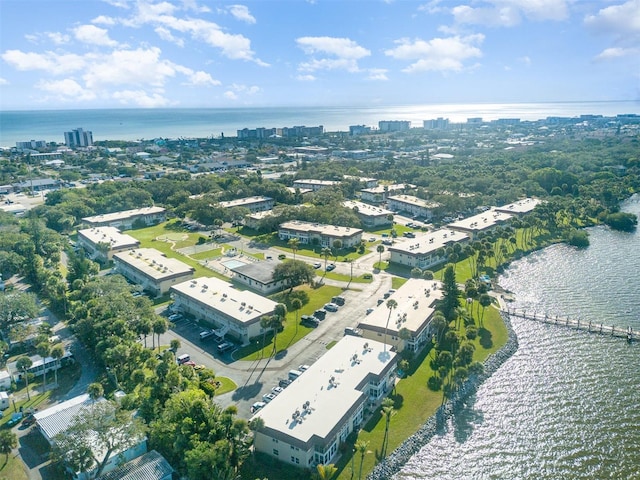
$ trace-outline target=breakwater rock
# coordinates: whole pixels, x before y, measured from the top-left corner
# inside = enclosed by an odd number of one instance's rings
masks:
[[[450,399],[441,406],[425,423],[418,431],[406,440],[378,465],[374,469],[366,478],[370,480],[388,480],[404,466],[414,454],[418,452],[446,424],[447,420],[461,408],[468,397],[477,391],[478,387],[495,372],[508,359],[517,351],[518,347],[517,337],[513,329],[508,315],[504,312],[502,316],[508,332],[508,339],[505,345],[498,351],[488,357],[484,363],[484,370],[482,374],[469,377]]]

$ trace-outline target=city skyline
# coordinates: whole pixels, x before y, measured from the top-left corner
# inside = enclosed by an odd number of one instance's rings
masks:
[[[299,1],[199,2],[192,0],[17,1],[3,0],[0,4],[0,108],[4,110],[157,107],[231,107],[341,105],[401,105],[425,103],[585,101],[640,100],[640,0],[473,0]]]

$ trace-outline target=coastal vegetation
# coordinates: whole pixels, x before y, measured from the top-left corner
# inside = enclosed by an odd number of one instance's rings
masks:
[[[386,153],[367,161],[340,159],[313,162],[285,155],[274,170],[294,170],[278,179],[266,179],[258,169],[195,176],[180,170],[194,155],[176,144],[180,164],[164,165],[169,170],[159,178],[90,183],[84,188],[66,188],[48,193],[44,204],[29,211],[22,219],[0,211],[0,272],[5,279],[18,275],[31,285],[31,295],[10,291],[0,294],[0,327],[20,336],[24,318],[33,316],[38,298],[68,324],[102,367],[101,382],[109,396],[118,387],[127,392],[121,407],[139,412],[151,446],[164,455],[181,475],[196,479],[213,475],[217,478],[309,478],[310,472],[277,465],[260,455],[250,456],[251,427],[234,408],[221,409],[215,402],[216,395],[234,386],[210,370],[175,365],[174,352],[158,340],[171,325],[155,312],[152,300],[138,295],[119,275],[99,276],[100,266],[67,247],[83,217],[153,205],[165,206],[173,220],[149,228],[138,225],[129,233],[146,245],[195,267],[197,275],[219,275],[199,264],[209,256],[182,254],[177,249],[210,242],[209,238],[188,230],[183,222],[197,222],[214,236],[224,234],[223,225],[237,224],[227,232],[243,235],[246,241],[278,246],[287,259],[276,273],[291,288],[272,297],[278,304],[277,311],[263,322],[274,329],[236,352],[236,358],[255,360],[269,357],[304,337],[311,329],[299,323],[300,315],[309,314],[343,291],[340,287],[314,283],[315,271],[298,258],[302,255],[324,261],[324,278],[346,282],[371,281],[371,274],[361,279],[326,271],[328,261],[351,261],[372,252],[377,259],[375,268],[394,275],[392,286],[397,288],[410,277],[442,279],[444,296],[434,320],[434,339],[416,356],[403,352],[403,377],[384,405],[372,413],[366,426],[346,444],[334,470],[325,465],[322,475],[336,475],[340,479],[362,477],[422,424],[465,379],[482,371],[482,362],[505,343],[507,335],[482,276],[493,278],[511,261],[554,242],[566,242],[577,247],[589,246],[585,227],[602,224],[621,231],[631,231],[637,227],[637,217],[619,211],[619,202],[640,189],[638,136],[619,136],[607,132],[592,136],[568,132],[506,150],[499,136],[534,135],[517,125],[509,132],[447,132],[422,132],[412,132],[356,138],[328,134],[316,143],[336,150],[367,149]],[[279,223],[292,219],[362,228],[357,212],[342,206],[342,200],[356,197],[364,176],[377,178],[383,183],[406,184],[409,193],[438,203],[432,228],[444,225],[447,218],[466,216],[489,205],[508,203],[526,196],[545,200],[530,214],[479,236],[466,247],[454,246],[440,252],[447,260],[432,270],[406,269],[383,262],[384,245],[362,244],[352,249],[331,249],[280,242],[273,235]],[[99,148],[68,160],[82,174],[138,175],[149,166],[132,156],[119,157]],[[273,216],[264,219],[253,232],[237,225],[248,211],[241,207],[223,209],[218,203],[252,195],[268,195],[278,203]],[[27,163],[28,159],[20,156],[0,171],[2,184],[24,179],[28,175],[55,174],[44,165]],[[241,147],[252,164],[259,166],[257,153],[289,147],[273,139],[273,145],[223,140],[220,148]],[[336,186],[306,194],[288,189],[298,177],[340,181]],[[455,156],[450,162],[433,157],[429,153],[433,143]],[[383,231],[393,237],[409,229],[397,224]],[[211,256],[221,255],[223,246],[214,247]],[[203,153],[215,149],[203,140]],[[68,261],[61,270],[62,252]]]

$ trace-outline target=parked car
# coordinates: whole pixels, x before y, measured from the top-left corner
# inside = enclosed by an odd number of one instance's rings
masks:
[[[251,407],[250,408],[250,412],[253,413],[257,412],[259,410],[265,406],[267,404],[264,402],[259,401],[254,403],[253,403]]]
[[[22,425],[26,427],[29,426],[33,425],[36,421],[36,420],[35,416],[31,413],[30,413],[24,417],[22,421]]]
[[[203,341],[209,338],[214,336],[215,334],[213,330],[206,330],[201,332],[200,332],[199,336],[201,341]]]
[[[343,306],[345,303],[345,298],[341,296],[334,296],[333,298],[332,296],[331,302],[340,306]]]
[[[272,393],[267,393],[263,395],[262,398],[264,402],[268,403],[272,400],[276,398],[276,395]]]
[[[175,313],[173,314],[172,314],[168,317],[169,321],[174,322],[181,320],[183,317],[183,315],[179,313]]]
[[[15,412],[17,413],[13,413],[10,419],[6,424],[8,427],[12,427],[18,424],[23,418],[23,413],[21,412]]]
[[[321,263],[319,262],[315,262],[313,265],[314,269],[319,269],[321,267]]]
[[[326,270],[327,271],[331,271],[335,269],[336,267],[336,265],[332,263],[332,264],[327,265]]]
[[[350,327],[346,327],[344,330],[344,334],[346,335],[357,336],[362,336],[360,330],[356,328]]]
[[[221,353],[225,353],[228,351],[233,349],[234,347],[234,345],[230,343],[225,341],[217,346],[218,351]]]
[[[368,308],[366,311],[366,315],[368,315],[373,312],[374,309],[372,308]]]
[[[276,395],[277,395],[283,391],[283,388],[279,386],[276,386],[272,387],[272,393]]]
[[[314,312],[313,316],[319,320],[324,320],[326,316],[326,310],[322,309],[319,309]]]
[[[309,369],[310,367],[309,365],[303,364],[298,367],[299,372],[300,371],[303,372]]]
[[[339,308],[339,307],[337,304],[333,303],[328,303],[323,306],[324,310],[331,312],[337,312]]]
[[[315,327],[319,326],[319,320],[316,318],[310,315],[302,315],[301,320],[301,324],[305,326],[312,327],[316,328]]]
[[[177,357],[177,363],[179,364],[183,364],[191,360],[190,355],[188,354],[182,354]]]
[[[280,379],[279,382],[279,386],[283,388],[285,388],[292,383],[292,381],[288,379]]]

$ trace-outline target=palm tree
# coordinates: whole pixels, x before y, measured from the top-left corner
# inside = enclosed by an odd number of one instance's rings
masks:
[[[377,246],[376,250],[379,254],[379,266],[381,269],[381,258],[382,254],[385,250],[384,246],[380,244],[380,245]]]
[[[264,350],[266,338],[266,332],[270,327],[271,318],[270,317],[265,315],[261,317],[260,321],[260,325],[263,333],[263,342],[262,353]]]
[[[153,330],[154,334],[157,334],[158,338],[158,349],[160,352],[160,335],[165,333],[167,330],[167,322],[164,318],[160,317],[158,317],[153,323]]]
[[[46,374],[47,368],[46,361],[50,354],[51,350],[51,346],[48,340],[46,340],[38,344],[36,348],[38,355],[40,355],[42,359],[43,365],[42,363],[43,371],[43,393],[46,392]]]
[[[492,300],[489,294],[481,294],[479,298],[479,302],[482,307],[482,313],[480,322],[482,326],[483,325],[483,321],[485,310],[485,308],[491,305]]]
[[[15,433],[9,429],[5,429],[0,431],[0,453],[5,454],[5,460],[4,464],[2,468],[7,465],[9,454],[13,451],[11,450],[17,446],[17,437]]]
[[[384,350],[386,353],[386,348],[387,332],[388,326],[390,319],[392,311],[392,310],[396,309],[398,305],[396,301],[393,299],[388,299],[386,305],[389,310],[388,318],[385,326],[384,343]]]
[[[32,360],[26,356],[22,356],[17,359],[16,363],[16,367],[19,371],[23,372],[26,385],[27,391],[28,400],[30,400],[29,386],[28,381],[28,370],[33,364]]]
[[[299,244],[300,242],[298,238],[290,238],[287,243],[290,249],[292,250],[293,254],[293,258],[295,261],[296,257],[296,253],[299,248]]]
[[[363,479],[362,478],[362,474],[364,458],[365,454],[368,453],[368,449],[369,443],[368,441],[360,440],[358,440],[355,444],[354,446],[356,451],[360,453],[360,459],[361,459],[359,471],[359,480]]]
[[[329,480],[333,478],[338,469],[334,464],[329,464],[325,465],[323,464],[319,464],[316,466],[318,474],[318,478],[321,480]]]
[[[99,382],[95,382],[90,384],[87,388],[87,392],[91,400],[94,402],[96,401],[103,396],[104,392],[102,385],[103,384],[97,383]]]
[[[296,313],[296,334],[297,336],[298,327],[299,311],[302,307],[303,306],[302,301],[298,298],[294,298],[291,302],[291,307]]]
[[[144,318],[138,322],[137,327],[138,333],[144,336],[144,347],[147,348],[147,337],[152,331],[152,324],[149,318]],[[155,338],[154,340],[154,349],[155,347]]]
[[[270,324],[273,329],[274,333],[274,341],[273,354],[277,353],[276,352],[277,346],[277,335],[279,331],[283,326],[287,312],[286,304],[278,303],[274,308],[274,314],[271,318]]]
[[[388,397],[384,399],[383,398],[381,412],[385,417],[386,422],[385,425],[385,430],[383,439],[383,443],[382,447],[381,452],[382,457],[385,457],[387,448],[388,440],[388,436],[391,418],[396,412],[394,408],[394,401]]]
[[[60,360],[64,355],[65,351],[63,345],[59,344],[55,345],[51,348],[50,356],[55,359],[56,363],[57,364],[55,369],[54,370],[55,380],[56,386],[57,384],[57,371],[60,366]]]
[[[325,271],[326,273],[327,261],[328,257],[330,256],[332,252],[330,247],[326,246],[324,247],[323,247],[321,251],[321,255],[324,256],[325,262]]]

